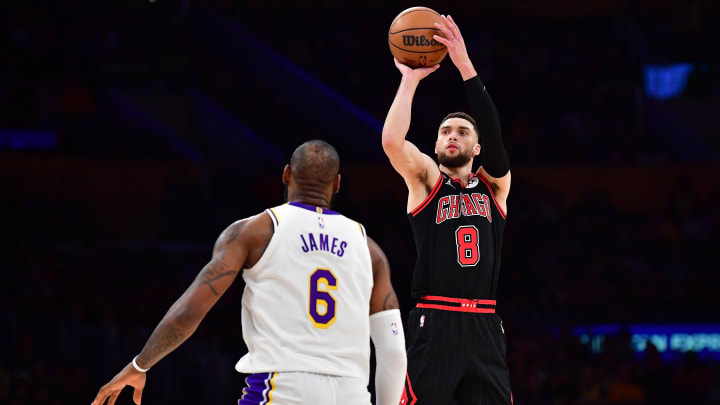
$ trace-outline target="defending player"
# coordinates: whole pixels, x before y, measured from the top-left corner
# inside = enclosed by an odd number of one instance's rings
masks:
[[[375,344],[377,361],[376,394],[378,404],[396,405],[400,401],[406,366],[404,338],[397,300],[390,281],[388,263],[382,250],[367,236],[361,224],[329,209],[332,195],[340,189],[339,157],[332,146],[322,141],[308,141],[296,149],[283,173],[289,203],[269,209],[258,215],[235,222],[220,235],[215,245],[212,259],[203,269],[189,288],[174,304],[159,324],[138,356],[100,390],[92,404],[100,405],[109,397],[109,405],[113,405],[124,386],[130,385],[135,388],[133,399],[139,405],[146,380],[145,372],[178,346],[194,332],[203,318],[241,271],[246,284],[242,300],[242,335],[250,351],[236,365],[237,371],[250,374],[239,404],[371,404],[367,387],[369,372],[370,336]]]
[[[408,316],[408,380],[401,404],[447,404],[454,400],[459,404],[510,404],[512,400],[506,358],[506,344],[501,320],[495,313],[496,286],[500,267],[500,253],[506,214],[506,201],[510,187],[510,175],[508,158],[502,142],[498,113],[469,59],[462,36],[451,17],[441,16],[443,24],[436,24],[446,37],[434,36],[436,40],[446,45],[451,59],[461,74],[475,119],[464,113],[451,113],[441,121],[435,146],[439,164],[405,139],[410,123],[412,99],[420,81],[440,66],[413,69],[394,61],[403,77],[386,119],[382,135],[382,145],[394,168],[404,178],[409,191],[407,208],[418,255],[410,291],[418,303]],[[473,158],[480,155],[481,166],[476,173],[472,172]]]

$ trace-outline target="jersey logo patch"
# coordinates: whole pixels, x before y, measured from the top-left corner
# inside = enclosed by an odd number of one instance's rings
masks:
[[[392,322],[391,325],[391,327],[393,335],[398,335],[399,331],[396,322]]]
[[[425,317],[425,315],[420,316],[419,325],[421,328],[424,327]]]
[[[448,179],[445,184],[448,185],[452,186],[452,183],[450,179]]]
[[[325,222],[323,217],[318,217],[318,224],[320,228],[325,228]]]
[[[479,179],[476,177],[472,177],[469,182],[466,188],[472,188],[476,187],[479,183]]]

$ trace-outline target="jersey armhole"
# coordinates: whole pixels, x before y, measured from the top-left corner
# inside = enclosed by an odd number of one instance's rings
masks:
[[[488,189],[490,193],[494,203],[497,208],[503,219],[506,219],[506,215],[502,208],[499,205],[496,199],[494,191],[492,187],[484,176],[480,173],[478,168],[478,170],[475,174],[475,176],[479,178],[485,184]]]
[[[358,222],[356,222],[364,239],[367,240],[367,238],[364,226],[360,223]]]
[[[274,209],[269,208],[264,211],[270,218],[272,222],[273,226],[273,233],[270,238],[267,245],[255,264],[251,267],[243,269],[243,272],[250,272],[257,268],[261,268],[271,255],[271,251],[274,247],[278,230],[279,222],[279,217]]]
[[[432,200],[436,195],[440,188],[443,182],[443,176],[442,172],[441,172],[437,182],[431,191],[422,203],[420,204],[413,210],[410,213],[413,217],[420,213]]]
[[[269,208],[265,210],[266,212],[270,217],[272,221],[273,225],[273,230],[276,231],[279,225],[279,218],[276,212],[271,208]]]

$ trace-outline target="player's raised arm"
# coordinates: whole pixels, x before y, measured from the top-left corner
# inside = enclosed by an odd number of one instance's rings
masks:
[[[405,180],[412,192],[412,188],[418,185],[424,186],[428,181],[428,177],[433,177],[436,181],[439,174],[436,163],[428,156],[424,154],[413,144],[405,139],[410,126],[412,101],[419,82],[437,69],[439,65],[427,68],[421,68],[413,69],[395,60],[395,65],[402,74],[401,82],[384,124],[382,135],[382,146],[392,165],[395,169]],[[433,176],[429,176],[428,171],[432,171]]]
[[[377,405],[398,404],[401,397],[405,378],[407,362],[404,335],[397,297],[391,283],[389,265],[383,250],[368,236],[368,244],[372,261],[374,283],[370,305],[371,338],[374,343],[377,363],[375,381]]]
[[[477,130],[483,141],[480,156],[480,160],[482,167],[479,171],[486,177],[493,187],[497,198],[503,206],[509,192],[510,184],[510,168],[508,156],[503,144],[499,115],[496,108],[485,87],[478,75],[468,55],[464,40],[457,25],[451,16],[441,16],[443,24],[435,24],[443,33],[444,37],[437,35],[433,36],[435,40],[444,44],[448,49],[448,54],[462,76],[473,115],[477,123]]]
[[[212,258],[199,273],[195,280],[179,299],[174,303],[157,326],[140,353],[100,390],[91,405],[101,405],[109,398],[108,405],[113,405],[121,391],[127,384],[135,388],[133,399],[136,404],[140,404],[142,393],[146,380],[146,371],[190,337],[208,312],[232,283],[245,264],[249,253],[253,250],[263,232],[272,233],[272,228],[266,215],[261,215],[235,222],[222,232],[215,244]]]

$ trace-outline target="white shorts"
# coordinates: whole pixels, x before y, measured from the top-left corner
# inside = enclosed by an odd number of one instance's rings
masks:
[[[367,389],[367,382],[356,378],[333,376],[301,372],[276,372],[274,373],[259,373],[250,375],[246,379],[247,387],[243,389],[243,397],[238,401],[238,405],[305,405],[309,404],[318,405],[334,405],[338,404],[357,405],[371,405],[370,394]]]

